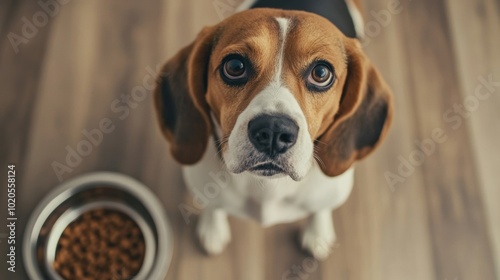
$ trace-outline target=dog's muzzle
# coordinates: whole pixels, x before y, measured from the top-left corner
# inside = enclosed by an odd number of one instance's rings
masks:
[[[279,115],[262,114],[252,119],[248,124],[247,132],[248,138],[257,153],[261,153],[255,157],[256,160],[250,165],[248,170],[256,174],[263,176],[273,176],[279,174],[289,174],[289,166],[281,155],[285,154],[290,148],[294,146],[297,141],[299,129],[298,125],[290,118],[284,115],[278,114]]]

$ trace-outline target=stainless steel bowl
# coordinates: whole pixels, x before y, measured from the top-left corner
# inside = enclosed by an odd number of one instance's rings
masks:
[[[126,214],[136,222],[143,234],[145,242],[145,256],[140,270],[134,279],[143,280],[153,280],[165,278],[171,260],[173,249],[172,233],[162,204],[148,188],[141,183],[127,176],[108,172],[99,172],[78,177],[62,184],[49,193],[34,210],[28,222],[24,236],[23,258],[27,272],[31,279],[63,279],[53,268],[58,240],[66,227],[83,213],[98,208],[104,208],[117,210]],[[121,280],[117,276],[115,280]]]

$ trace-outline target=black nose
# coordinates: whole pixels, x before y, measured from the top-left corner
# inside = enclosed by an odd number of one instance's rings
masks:
[[[294,121],[287,117],[278,115],[260,115],[249,122],[248,127],[248,136],[251,142],[258,151],[266,153],[270,156],[274,156],[285,152],[296,143],[299,128]]]

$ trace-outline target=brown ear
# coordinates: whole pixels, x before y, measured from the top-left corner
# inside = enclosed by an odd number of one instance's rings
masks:
[[[319,137],[317,142],[318,148],[317,154],[322,162],[321,167],[324,173],[329,176],[336,176],[342,174],[357,160],[364,158],[377,147],[385,136],[391,123],[393,110],[391,90],[368,59],[363,53],[358,42],[354,39],[347,39],[346,48],[348,64],[347,71],[347,76],[344,86],[339,110],[330,126],[323,135]]]
[[[211,128],[211,124],[208,111],[208,105],[205,100],[205,95],[207,88],[207,69],[211,51],[213,34],[213,28],[205,28],[198,36],[194,42],[181,50],[163,66],[161,73],[157,80],[157,85],[154,91],[154,100],[158,118],[163,134],[170,143],[170,150],[175,159],[183,164],[193,164],[200,160],[205,151]]]

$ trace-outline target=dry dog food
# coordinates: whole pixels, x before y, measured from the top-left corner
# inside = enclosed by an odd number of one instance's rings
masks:
[[[141,230],[131,218],[119,211],[106,209],[95,209],[85,213],[71,223],[64,231],[59,240],[54,264],[54,268],[64,279],[129,279],[138,273],[142,264],[145,252],[145,243]]]

